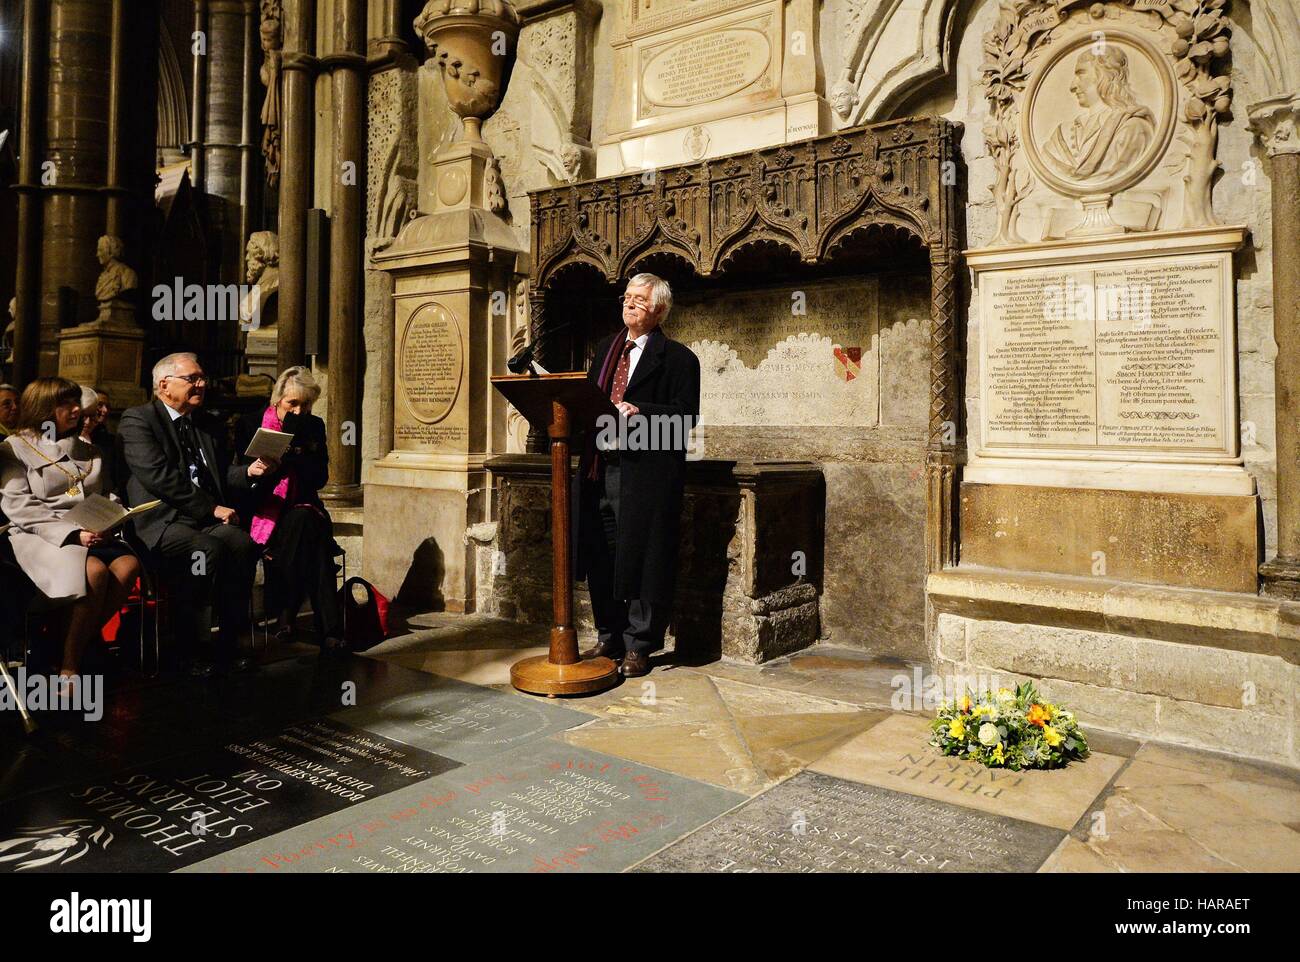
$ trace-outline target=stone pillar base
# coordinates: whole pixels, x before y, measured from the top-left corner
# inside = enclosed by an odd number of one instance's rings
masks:
[[[1300,601],[1300,560],[1276,557],[1260,566],[1259,574],[1263,594],[1273,597],[1295,601]]]
[[[79,384],[108,392],[114,407],[119,409],[146,401],[147,393],[141,385],[141,374],[144,334],[130,319],[124,318],[117,311],[111,311],[91,322],[65,329],[59,333],[58,374]]]
[[[370,466],[365,491],[365,552],[363,576],[389,597],[421,609],[465,613],[475,611],[475,577],[472,546],[467,542],[466,531],[481,516],[487,473],[471,459],[422,457],[403,452],[399,457],[390,456]]]

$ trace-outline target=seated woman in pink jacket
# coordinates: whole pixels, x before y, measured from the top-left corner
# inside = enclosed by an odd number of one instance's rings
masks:
[[[78,436],[81,426],[81,387],[62,378],[34,379],[21,394],[17,426],[0,447],[0,506],[12,525],[8,533],[16,560],[43,595],[52,603],[72,602],[60,670],[61,677],[77,677],[83,652],[108,619],[120,608],[142,570],[139,561],[120,538],[91,533],[66,520],[66,514],[92,494],[109,495],[100,450]]]
[[[340,609],[336,594],[337,550],[333,537],[331,520],[317,493],[328,479],[328,457],[324,422],[310,412],[321,391],[308,368],[294,365],[280,374],[260,426],[293,434],[295,438],[272,479],[258,487],[265,492],[255,506],[250,528],[250,537],[264,548],[263,556],[278,588],[278,638],[288,639],[305,596],[310,598],[321,645],[326,650],[345,650]]]

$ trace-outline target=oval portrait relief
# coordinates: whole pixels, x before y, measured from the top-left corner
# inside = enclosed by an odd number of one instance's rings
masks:
[[[1174,121],[1174,79],[1165,58],[1137,35],[1108,31],[1102,39],[1085,34],[1057,48],[1029,80],[1021,116],[1021,133],[1027,158],[1036,173],[1053,188],[1068,195],[1112,194],[1135,184],[1153,170],[1169,143]]]
[[[408,409],[419,422],[430,424],[440,421],[450,413],[458,396],[464,373],[464,354],[461,333],[455,316],[439,303],[426,303],[413,312],[405,325],[397,359],[398,382]]]

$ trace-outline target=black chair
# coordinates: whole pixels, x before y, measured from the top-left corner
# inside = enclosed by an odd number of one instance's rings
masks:
[[[34,601],[40,592],[16,560],[8,534],[0,536],[0,675],[4,684],[8,686],[18,708],[24,729],[29,735],[39,727],[27,709],[21,691],[9,671],[9,665],[15,643],[20,644],[22,653],[21,666],[26,667],[30,661],[31,632],[29,618]]]

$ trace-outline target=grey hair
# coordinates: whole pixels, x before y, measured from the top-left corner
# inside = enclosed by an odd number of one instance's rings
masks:
[[[673,295],[669,283],[656,275],[649,273],[638,273],[630,278],[627,283],[627,287],[649,287],[651,292],[651,307],[658,311],[658,319],[661,323],[669,314],[673,305]]]
[[[191,352],[175,352],[160,359],[154,366],[151,373],[153,387],[156,390],[163,377],[174,375],[179,361],[188,360],[198,365],[197,355]]]
[[[8,391],[17,395],[19,392],[18,388],[11,384],[5,383],[0,383],[0,393]]]
[[[80,385],[80,405],[83,412],[95,409],[98,404],[98,392],[92,387],[84,385]]]
[[[277,379],[272,392],[271,406],[277,405],[288,392],[300,396],[306,401],[313,403],[320,397],[321,389],[308,367],[302,366],[291,366],[283,371]]]

